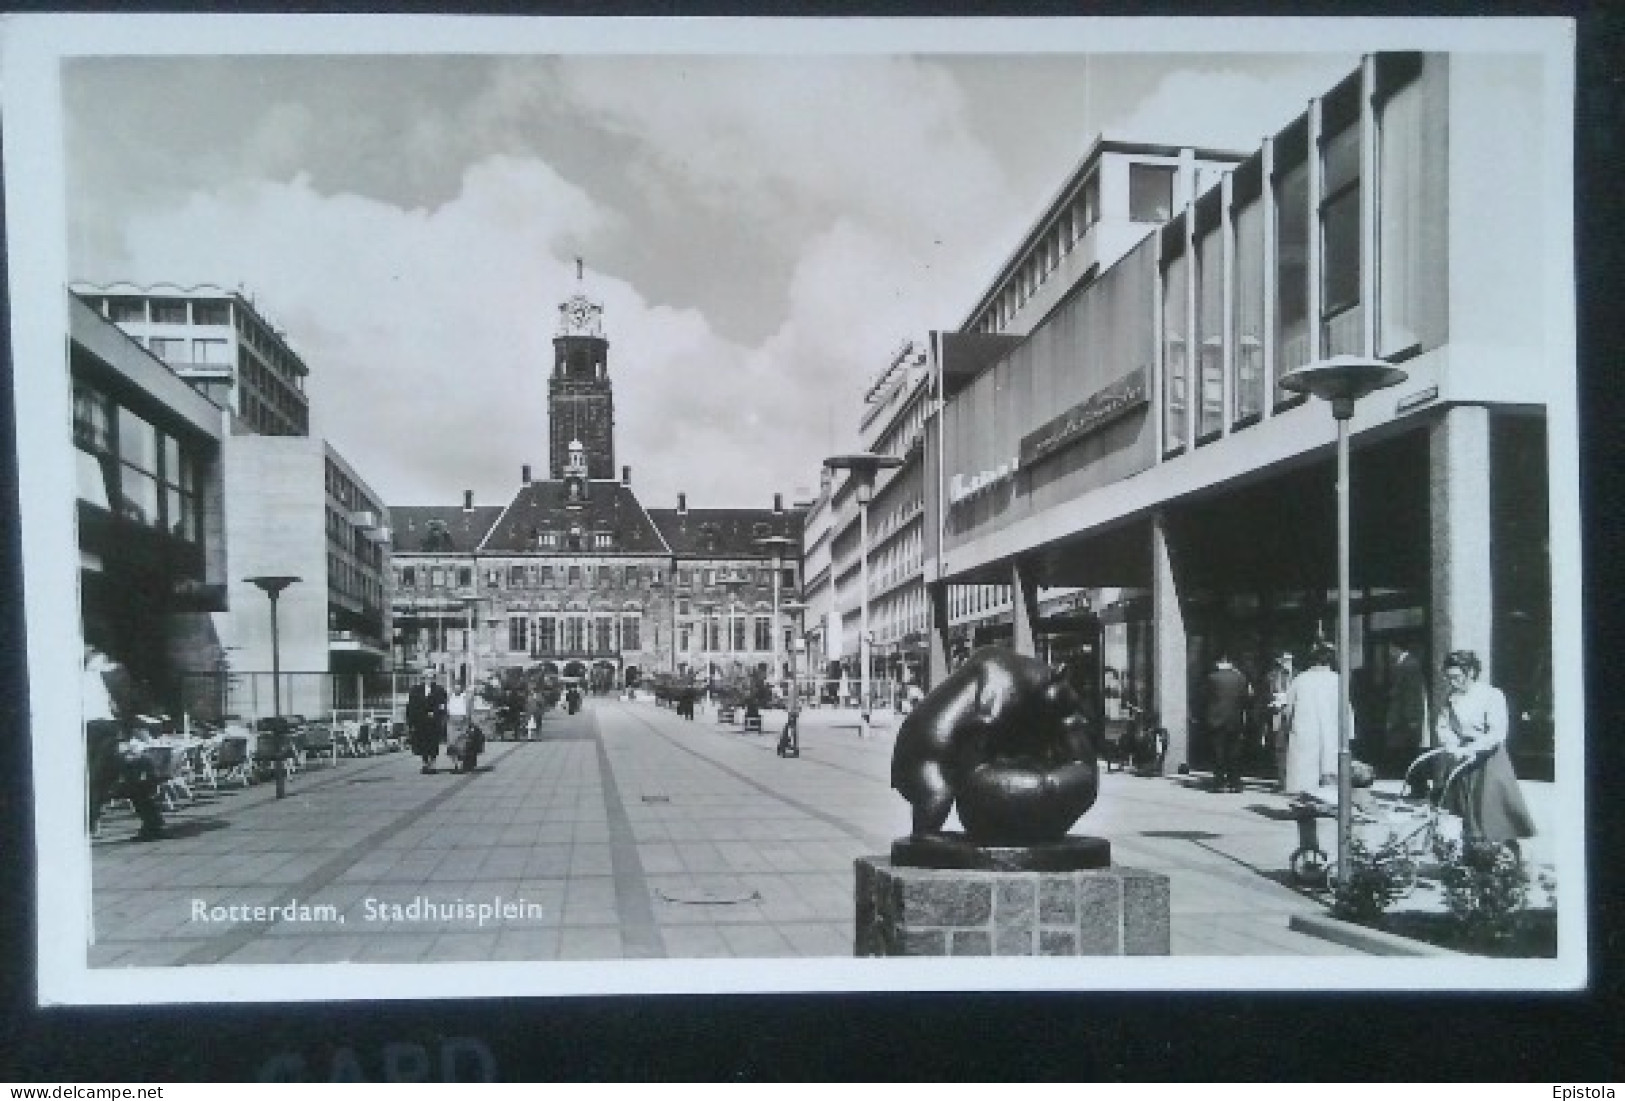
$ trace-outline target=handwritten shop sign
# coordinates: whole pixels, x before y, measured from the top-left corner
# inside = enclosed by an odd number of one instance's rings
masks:
[[[1147,403],[1147,371],[1142,367],[1104,388],[1023,438],[1020,445],[1020,467],[1029,467],[1068,447]]]

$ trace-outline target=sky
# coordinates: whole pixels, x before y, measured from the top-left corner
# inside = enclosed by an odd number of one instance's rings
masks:
[[[576,291],[575,257],[585,262],[580,290],[602,304],[615,390],[617,456],[645,505],[757,506],[816,487],[822,457],[855,447],[863,391],[905,339],[959,325],[1097,134],[1250,150],[1358,64],[1352,52],[1313,54],[913,54],[850,56],[469,55],[96,57],[63,64],[70,281],[241,287],[308,364],[313,423],[389,505],[454,504],[471,488],[478,503],[506,503],[525,464],[547,467],[546,395],[560,302]]]

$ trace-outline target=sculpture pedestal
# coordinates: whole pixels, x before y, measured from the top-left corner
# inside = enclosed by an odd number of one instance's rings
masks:
[[[1170,894],[1167,876],[1120,866],[1069,871],[1001,871],[900,866],[878,855],[856,860],[855,956],[1085,956],[1168,955],[1170,951]]]

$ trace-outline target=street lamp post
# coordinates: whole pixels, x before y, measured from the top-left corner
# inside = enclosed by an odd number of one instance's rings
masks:
[[[800,617],[809,605],[792,599],[783,605],[783,610],[792,616],[796,624],[790,655],[790,692],[787,702],[788,709],[786,731],[780,747],[780,756],[799,758],[799,687],[797,661],[798,646],[804,643]],[[776,618],[774,630],[778,630]]]
[[[795,545],[795,541],[781,534],[761,538],[755,541],[769,551],[772,568],[772,627],[771,648],[773,659],[773,678],[776,682],[782,674],[783,662],[780,650],[782,639],[780,616],[781,606],[781,576],[786,549]]]
[[[1346,883],[1352,868],[1350,858],[1352,803],[1350,680],[1350,496],[1349,423],[1358,400],[1372,392],[1404,382],[1408,373],[1382,360],[1351,356],[1338,356],[1296,368],[1279,378],[1279,386],[1294,393],[1306,393],[1330,402],[1337,429],[1337,471],[1336,494],[1338,567],[1338,636],[1337,641],[1339,680],[1338,717],[1338,874]]]
[[[710,698],[712,673],[711,650],[711,633],[713,629],[713,617],[717,606],[714,601],[697,601],[695,605],[701,616],[699,623],[700,635],[700,671],[704,680],[702,701],[709,702]]]
[[[275,792],[278,799],[284,798],[286,793],[286,734],[282,727],[280,704],[280,671],[278,601],[283,590],[303,579],[290,575],[260,575],[243,579],[264,591],[270,599],[271,621],[273,689],[273,730],[277,751],[274,762]]]
[[[859,544],[860,572],[860,617],[859,644],[861,733],[867,735],[869,707],[869,638],[868,615],[869,602],[868,559],[868,511],[877,470],[899,467],[903,460],[898,457],[867,452],[831,456],[824,461],[825,467],[834,470],[847,470],[850,477],[857,479],[856,493],[859,506],[860,531]]]

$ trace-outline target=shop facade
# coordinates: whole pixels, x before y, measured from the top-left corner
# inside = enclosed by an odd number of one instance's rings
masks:
[[[1078,279],[1018,342],[989,350],[978,313],[934,343],[945,402],[929,441],[941,479],[928,523],[940,540],[926,567],[941,624],[960,586],[1010,585],[1010,645],[1049,658],[1060,635],[1075,680],[1110,714],[1130,706],[1154,712],[1171,737],[1166,768],[1203,767],[1211,757],[1198,716],[1203,675],[1223,649],[1260,685],[1272,655],[1336,637],[1335,425],[1325,404],[1290,396],[1277,383],[1289,369],[1340,354],[1381,357],[1405,368],[1406,383],[1360,402],[1352,425],[1351,655],[1357,753],[1378,756],[1392,666],[1402,650],[1434,669],[1449,649],[1476,649],[1514,711],[1512,746],[1525,776],[1551,771],[1551,581],[1548,553],[1546,408],[1552,383],[1573,371],[1555,358],[1541,282],[1486,279],[1486,271],[1541,271],[1548,244],[1540,222],[1554,181],[1531,155],[1546,139],[1522,104],[1540,98],[1539,61],[1466,55],[1374,54],[1257,150],[1192,189],[1167,221],[1106,269]],[[1087,591],[1089,612],[1057,631],[1041,607],[1040,591],[1060,586]],[[953,640],[939,636],[933,657],[946,662]]]

